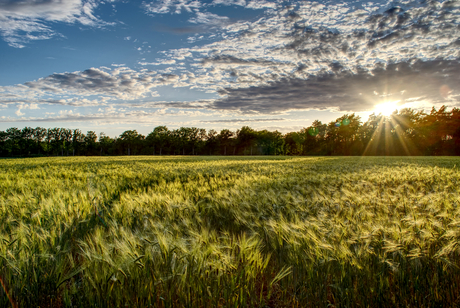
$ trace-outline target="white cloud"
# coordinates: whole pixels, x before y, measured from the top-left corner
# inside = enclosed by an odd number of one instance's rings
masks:
[[[392,84],[392,96],[403,95],[407,103],[421,91],[414,85],[414,81],[435,80],[441,84],[425,85],[423,98],[434,97],[442,83],[447,83],[453,91],[449,98],[457,103],[459,85],[446,63],[437,64],[433,59],[460,58],[458,31],[460,11],[454,7],[447,13],[410,0],[404,2],[400,12],[393,13],[392,3],[338,3],[325,5],[314,2],[296,2],[294,6],[283,6],[277,2],[261,1],[225,2],[231,5],[244,5],[248,8],[272,8],[276,5],[277,11],[267,10],[262,17],[254,21],[242,21],[229,24],[227,17],[195,10],[210,6],[195,1],[177,0],[165,0],[143,5],[151,13],[179,13],[183,10],[190,11],[190,23],[221,26],[221,30],[213,35],[214,43],[189,48],[173,49],[162,52],[163,59],[143,60],[137,63],[142,66],[167,65],[163,70],[150,71],[143,67],[137,71],[114,63],[112,69],[102,67],[73,72],[58,73],[18,86],[0,88],[0,103],[6,104],[31,102],[77,106],[105,106],[123,101],[129,113],[129,106],[139,108],[147,107],[145,101],[151,96],[159,96],[155,88],[166,85],[173,87],[187,87],[221,95],[221,99],[207,102],[206,108],[247,113],[281,113],[287,110],[328,109],[355,111],[372,109],[376,98],[372,91],[383,93],[385,78],[387,86]],[[106,117],[116,120],[123,115],[109,114],[106,109],[103,114],[75,115],[68,119],[102,119]],[[192,108],[191,105],[175,103],[170,108]],[[404,83],[396,83],[394,77],[400,78]],[[225,5],[217,0],[211,5]],[[145,113],[131,113],[141,118]],[[152,108],[159,103],[150,102]],[[397,68],[388,75],[391,67]],[[450,77],[442,76],[448,72]],[[437,71],[440,66],[444,71]]]
[[[11,19],[12,18],[4,18],[0,17],[0,33],[3,37],[3,38],[10,46],[18,48],[23,48],[27,42],[35,40],[42,40],[49,39],[57,35],[51,28],[41,23],[36,21]],[[26,32],[26,35],[21,34]]]
[[[258,122],[271,122],[286,121],[286,119],[284,118],[247,118],[243,119],[230,119],[210,120],[203,120],[199,122],[204,123],[238,123],[253,122],[251,123]]]
[[[176,64],[176,60],[172,59],[157,59],[157,62],[138,62],[138,64],[143,66],[150,65],[156,66],[161,65],[169,65]]]
[[[254,92],[254,96],[234,97],[239,103],[225,100],[225,94],[222,103],[218,107],[223,108],[231,102],[233,107],[242,109],[251,105],[252,97],[258,97],[258,90],[276,89],[272,83],[289,84],[291,79],[295,82],[323,76],[372,76],[380,69],[385,69],[395,63],[410,64],[416,59],[427,61],[438,59],[452,60],[460,57],[458,30],[460,22],[460,11],[456,3],[434,6],[428,3],[423,4],[409,0],[395,8],[391,2],[364,3],[359,2],[351,3],[323,4],[315,2],[297,2],[295,6],[283,6],[277,4],[278,11],[267,11],[265,16],[253,22],[243,21],[222,26],[222,31],[213,38],[223,37],[213,43],[195,47],[171,50],[165,53],[169,58],[188,62],[192,69],[190,76],[186,81],[191,88],[196,88],[209,92],[218,91],[223,88],[232,89],[249,89],[241,93]],[[262,100],[247,109],[248,113],[255,105],[258,112],[273,110],[280,111],[291,108],[303,108],[307,106],[299,95],[299,101],[283,107],[283,98],[273,100],[269,109]],[[327,108],[336,108],[329,103],[326,95],[317,102],[308,105],[322,109]],[[246,7],[274,7],[276,2],[252,1],[246,3]],[[205,13],[197,13],[197,17],[189,20],[191,22],[209,22]],[[366,103],[359,105],[348,104],[344,109],[365,108],[373,103]],[[212,5],[224,5],[223,1],[214,1]],[[424,66],[427,73],[439,74]],[[188,42],[195,42],[197,37],[190,37]],[[233,1],[225,1],[229,5],[238,5]],[[434,76],[430,77],[439,80],[439,76]],[[456,98],[452,95],[451,100]]]
[[[41,100],[40,103],[52,104],[53,105],[73,106],[82,107],[97,106],[106,104],[110,99],[111,98],[105,97],[99,97],[98,99],[94,99],[92,100],[84,98],[70,98],[66,99],[48,100]]]
[[[264,9],[268,8],[275,9],[277,6],[276,2],[272,2],[264,0],[252,0],[247,2],[246,8],[255,9]]]
[[[61,115],[72,115],[73,113],[73,111],[71,110],[60,110],[59,113]]]
[[[210,3],[204,1],[190,0],[160,0],[147,3],[144,2],[143,7],[147,14],[162,14],[171,13],[180,14],[184,11],[189,13],[194,12],[199,12],[199,9],[216,6],[237,6],[252,9],[272,9],[276,8],[278,4],[282,2],[281,0],[270,1],[268,0],[252,0],[248,1],[242,0],[214,0]],[[212,14],[210,13],[202,13],[205,14]]]
[[[458,8],[446,8],[435,10],[427,5],[421,5],[415,1],[405,1],[404,8],[394,14],[390,3],[344,3],[323,5],[315,2],[298,2],[295,7],[285,7],[267,14],[254,22],[240,22],[229,24],[223,27],[223,39],[203,46],[171,50],[165,54],[172,59],[183,60],[193,55],[194,59],[203,58],[202,65],[190,63],[195,68],[196,80],[209,81],[202,89],[229,87],[235,88],[262,85],[288,77],[305,79],[309,76],[328,72],[332,74],[339,70],[355,73],[363,69],[369,72],[377,65],[386,65],[420,57],[425,60],[441,58],[452,59],[460,56],[458,45],[458,27],[460,16]],[[251,1],[246,5],[263,5],[270,3],[263,1]],[[200,13],[202,18],[190,19],[194,22],[206,21],[206,14]],[[213,5],[224,4],[214,0]],[[191,37],[188,41],[195,42],[195,38]],[[235,2],[225,2],[233,5]]]
[[[246,6],[246,1],[244,0],[213,0],[212,4],[215,5],[222,5],[231,6],[229,5],[244,6],[242,7]]]
[[[191,23],[197,24],[218,25],[222,25],[229,22],[229,18],[225,16],[219,16],[219,15],[207,12],[201,13],[203,12],[197,12],[195,17],[189,19],[190,24]]]
[[[180,14],[184,10],[191,13],[194,9],[197,9],[203,6],[203,5],[200,1],[192,0],[161,0],[157,1],[148,3],[144,3],[143,6],[147,13],[161,14],[170,13]]]
[[[134,122],[140,124],[145,124],[157,122],[159,117],[170,118],[172,123],[176,124],[178,118],[181,119],[185,118],[189,119],[192,117],[201,117],[206,114],[196,111],[186,111],[182,110],[178,111],[170,111],[163,109],[153,110],[133,110],[106,108],[105,110],[101,110],[94,113],[82,113],[71,110],[62,110],[57,113],[45,113],[45,117],[24,117],[19,118],[5,117],[1,118],[0,122],[72,122],[88,122],[109,123],[113,124],[117,123],[122,124],[131,124]],[[16,114],[19,116],[23,116],[23,113]]]
[[[34,40],[44,40],[60,34],[52,29],[52,22],[78,23],[87,26],[103,26],[110,24],[100,20],[93,14],[97,6],[97,2],[93,0],[65,0],[67,1],[51,0],[47,1],[31,0],[22,2],[10,0],[0,2],[0,32],[4,39],[10,46],[19,48],[24,47],[27,42]]]
[[[24,103],[20,103],[16,105],[18,109],[15,113],[17,116],[21,116],[25,114],[26,113],[21,112],[21,110],[31,109],[30,110],[40,109],[37,103],[32,103],[28,104]]]

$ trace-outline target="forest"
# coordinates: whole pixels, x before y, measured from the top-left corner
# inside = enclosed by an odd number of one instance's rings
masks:
[[[135,130],[127,130],[114,139],[100,132],[99,137],[95,131],[89,131],[85,134],[80,129],[29,127],[20,129],[13,127],[0,132],[0,157],[68,156],[147,155],[291,155],[300,156],[369,155],[394,156],[417,155],[460,155],[460,108],[447,109],[444,105],[438,111],[434,106],[429,113],[408,108],[399,110],[388,116],[371,114],[366,122],[362,122],[361,118],[355,114],[347,114],[327,124],[315,120],[311,126],[303,128],[299,131],[283,134],[279,131],[255,130],[245,125],[235,132],[228,129],[219,131],[192,127],[182,127],[171,130],[164,126],[155,127],[146,137]]]

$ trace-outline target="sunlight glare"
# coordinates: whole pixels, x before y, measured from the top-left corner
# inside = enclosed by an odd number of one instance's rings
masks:
[[[400,101],[395,101],[391,102],[385,102],[381,104],[376,105],[374,109],[375,113],[378,114],[380,113],[385,116],[390,116],[396,109],[397,111],[397,103]]]

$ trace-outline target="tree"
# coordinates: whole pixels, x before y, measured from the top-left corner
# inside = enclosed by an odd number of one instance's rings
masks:
[[[231,139],[234,135],[234,133],[227,129],[222,129],[218,136],[217,134],[217,139],[221,149],[221,154],[226,155],[227,155],[227,149],[231,144]]]
[[[450,155],[460,155],[460,109],[458,108],[453,108],[451,112],[451,116],[449,124],[450,129],[449,133],[452,136],[451,147]]]
[[[62,156],[65,149],[66,153],[67,157],[69,154],[69,152],[70,148],[71,150],[72,144],[72,138],[73,134],[71,129],[67,129],[63,128],[62,130],[61,128],[61,137],[63,141],[62,144],[63,144],[62,151]]]
[[[120,135],[120,140],[123,147],[123,148],[127,148],[127,155],[131,155],[132,152],[135,155],[139,153],[139,150],[141,146],[142,140],[146,139],[145,138],[144,136],[140,134],[135,130],[127,130]]]
[[[7,148],[8,134],[8,133],[4,131],[0,131],[0,156],[6,156],[8,155]]]
[[[253,147],[255,143],[257,137],[256,136],[256,131],[251,128],[247,126],[243,126],[240,130],[237,131],[237,143],[241,150],[242,148],[243,150],[243,154],[246,155],[246,148],[250,147],[250,154],[252,155],[253,151]]]
[[[303,145],[302,139],[299,133],[297,132],[288,132],[284,137],[285,150],[284,154],[287,155],[301,155],[302,153],[302,143]]]
[[[335,123],[341,123],[337,130],[337,143],[336,145],[337,149],[337,153],[341,155],[360,155],[362,152],[362,144],[359,139],[359,135],[358,132],[361,125],[360,117],[353,114],[350,115],[346,114],[341,117],[337,119]]]
[[[99,136],[99,141],[100,153],[101,157],[103,154],[111,154],[111,149],[113,145],[114,142],[115,141],[104,133],[102,131]]]
[[[15,127],[11,127],[13,128],[9,128],[6,130],[7,138],[5,145],[6,149],[10,157],[11,156],[21,155],[20,141],[21,139],[21,130]]]
[[[205,129],[184,127],[171,131],[165,126],[158,126],[145,138],[135,130],[128,130],[122,133],[119,138],[112,139],[101,132],[99,139],[94,131],[88,131],[85,136],[79,129],[26,127],[20,129],[13,127],[0,132],[0,156],[26,156],[44,153],[51,155],[68,155],[71,149],[73,155],[152,154],[198,154],[221,155],[236,154],[277,155],[283,153],[287,155],[460,155],[460,109],[454,108],[449,111],[446,106],[437,109],[433,107],[428,114],[408,108],[395,111],[391,116],[371,114],[365,123],[361,123],[360,117],[353,114],[347,114],[326,125],[316,119],[311,125],[296,132],[290,132],[283,136],[280,132],[265,130],[257,131],[245,125],[235,133],[227,129],[223,129],[218,133],[212,129],[207,133]]]
[[[215,154],[216,150],[217,150],[218,144],[217,132],[213,129],[211,129],[206,136],[206,146],[209,151],[209,155],[211,155]]]
[[[19,141],[20,145],[20,151],[22,155],[30,155],[35,146],[34,145],[33,135],[34,129],[31,127],[24,127],[21,131],[21,137]]]
[[[206,147],[206,143],[207,137],[206,129],[198,129],[198,138],[196,142],[197,154],[202,153],[203,153],[203,149]]]
[[[97,134],[93,131],[87,131],[87,133],[84,138],[84,141],[87,155],[94,155],[96,150],[97,145],[96,140],[97,142]]]
[[[423,144],[423,134],[420,129],[420,125],[425,115],[422,111],[416,111],[410,108],[404,108],[395,113],[391,114],[391,121],[392,127],[398,139],[398,143],[401,149],[400,155],[418,155],[422,154]],[[381,135],[383,134],[382,128],[380,129]],[[380,121],[383,123],[386,121]]]
[[[34,143],[35,141],[37,148],[38,155],[39,154],[41,154],[41,150],[43,149],[42,143],[46,135],[47,130],[44,128],[40,127],[36,127],[33,132]]]
[[[153,141],[154,147],[158,147],[159,149],[159,155],[163,155],[162,154],[163,149],[167,146],[170,136],[170,132],[166,126],[157,126],[153,131],[153,132],[148,135],[148,138]],[[155,155],[155,151],[154,149],[154,153]]]
[[[199,145],[200,140],[201,136],[200,133],[200,129],[196,128],[197,127],[193,127],[188,130],[188,139],[189,145],[192,149],[192,155],[195,155],[195,148],[200,146]]]
[[[278,155],[283,153],[283,149],[284,143],[283,137],[281,133],[277,131],[273,132],[266,130],[261,131],[257,132],[257,144],[259,148],[259,152],[264,155]]]
[[[78,129],[74,129],[72,132],[72,146],[73,154],[74,156],[76,152],[78,156],[79,155],[80,155],[85,143],[85,135]]]
[[[299,140],[302,144],[301,149],[301,153],[304,155],[322,155],[326,154],[326,145],[325,140],[327,129],[327,125],[318,120],[314,120],[312,125],[306,128],[301,129],[298,134]]]

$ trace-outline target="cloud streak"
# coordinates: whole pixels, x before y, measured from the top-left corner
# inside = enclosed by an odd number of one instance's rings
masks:
[[[248,118],[250,119],[230,119],[216,120],[202,121],[199,122],[203,123],[237,123],[256,122],[271,122],[280,121],[284,121],[287,119],[281,118],[267,118],[263,119],[257,118],[252,119]]]
[[[143,98],[147,96],[157,96],[158,94],[150,89],[156,85],[162,84],[172,77],[169,76],[159,75],[154,71],[138,72],[124,67],[120,67],[112,70],[108,68],[91,68],[84,71],[80,71],[69,73],[56,73],[44,78],[41,78],[35,81],[24,83],[29,89],[34,90],[57,94],[77,94],[81,96],[98,95],[106,95],[121,99],[129,99]]]

